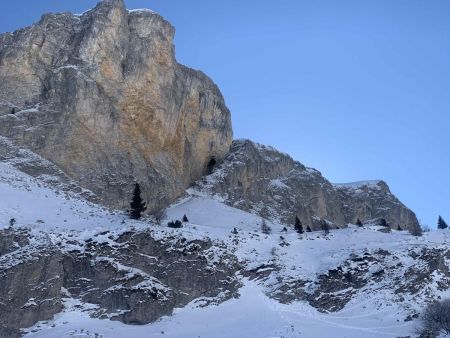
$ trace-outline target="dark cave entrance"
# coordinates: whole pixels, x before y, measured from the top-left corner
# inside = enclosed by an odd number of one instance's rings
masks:
[[[212,174],[213,171],[217,163],[216,159],[213,157],[212,156],[207,165],[207,172],[208,174]]]

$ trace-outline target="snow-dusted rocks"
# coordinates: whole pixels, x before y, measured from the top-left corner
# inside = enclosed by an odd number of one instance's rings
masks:
[[[19,329],[31,326],[40,321],[50,319],[70,304],[76,303],[92,317],[118,320],[130,324],[143,324],[152,322],[164,315],[170,315],[175,308],[183,306],[195,299],[203,299],[203,303],[220,302],[234,296],[239,284],[234,272],[238,270],[236,257],[203,235],[192,236],[158,226],[153,221],[139,222],[130,221],[126,215],[108,210],[85,200],[85,196],[91,196],[65,177],[52,165],[30,151],[22,150],[4,141],[2,161],[0,167],[0,338],[19,337]],[[10,225],[11,218],[15,220],[12,229]]]
[[[51,318],[63,309],[61,298],[61,288],[63,284],[63,267],[61,263],[62,255],[51,243],[50,238],[45,234],[31,236],[27,230],[0,230],[0,338],[6,338],[19,337],[19,329],[34,325],[37,321]]]
[[[394,194],[393,195],[385,181],[365,181],[346,184],[336,184],[334,185],[344,205],[346,213],[348,218],[353,220],[358,218],[362,221],[373,220],[384,218],[391,227],[395,229],[399,226],[403,229],[407,229],[414,232],[419,228],[419,224],[415,214],[398,200]]]
[[[269,147],[260,145],[247,140],[239,140],[233,142],[230,153],[212,174],[198,182],[196,189],[211,195],[218,195],[231,206],[256,213],[263,217],[287,224],[293,224],[296,215],[300,218],[305,227],[309,225],[312,229],[320,229],[322,220],[332,222],[332,227],[345,226],[349,223],[355,223],[358,218],[363,221],[384,217],[395,230],[399,225],[404,229],[414,230],[419,227],[415,214],[401,203],[390,191],[386,183],[380,181],[360,182],[356,184],[334,185],[324,178],[319,171],[306,167],[289,156]]]
[[[90,238],[86,233],[71,232],[67,234],[34,232],[24,229],[9,229],[0,231],[0,338],[18,337],[21,329],[34,325],[37,321],[48,320],[61,311],[69,299],[75,300],[81,304],[89,315],[96,318],[117,320],[127,324],[147,324],[173,312],[174,308],[184,306],[195,299],[204,299],[204,304],[223,301],[235,296],[240,284],[235,276],[237,266],[235,257],[219,249],[211,250],[212,242],[208,240],[189,241],[183,236],[166,234],[163,240],[160,234],[156,236],[149,230],[136,230],[91,232]]]

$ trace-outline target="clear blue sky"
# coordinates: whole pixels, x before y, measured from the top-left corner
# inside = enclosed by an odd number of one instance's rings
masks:
[[[302,1],[298,0],[227,0],[222,1],[200,0],[126,0],[129,8],[151,8],[167,18],[177,28],[176,43],[177,58],[182,63],[204,71],[219,85],[232,112],[235,138],[247,138],[277,147],[307,165],[319,169],[332,183],[380,178],[386,180],[395,194],[412,209],[424,223],[434,227],[439,213],[450,221],[450,1],[446,0],[341,0]],[[15,0],[0,2],[0,31],[10,31],[36,21],[43,12],[58,11],[81,12],[95,5],[96,0]]]

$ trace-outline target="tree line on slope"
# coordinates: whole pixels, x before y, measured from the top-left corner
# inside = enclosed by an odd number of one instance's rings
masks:
[[[136,183],[133,192],[129,213],[131,219],[140,219],[147,208],[142,196],[141,189],[139,183]],[[313,232],[309,224],[305,229],[298,216],[295,216],[294,229],[297,233],[302,234],[305,232]],[[169,222],[167,226],[174,228],[178,228],[182,227],[182,223],[188,222],[187,216],[185,214],[182,221],[176,220],[178,221]],[[325,235],[331,230],[331,226],[329,222],[325,220],[320,221],[321,229]],[[448,225],[441,216],[439,216],[437,226],[438,229],[447,229]],[[264,234],[271,234],[271,229],[264,220],[261,225],[261,229]],[[379,219],[379,225],[388,228],[391,227],[384,218]],[[363,225],[362,221],[358,218],[355,223],[358,227],[362,227]],[[403,229],[399,224],[396,230],[402,231]],[[421,235],[421,232],[416,232],[412,235]],[[14,222],[11,226],[15,223],[15,219]]]

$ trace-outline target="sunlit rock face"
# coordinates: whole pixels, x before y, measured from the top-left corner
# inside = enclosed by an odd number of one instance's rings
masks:
[[[105,204],[119,208],[127,208],[134,182],[140,182],[151,212],[166,206],[194,181],[204,174],[211,159],[220,161],[228,151],[232,140],[232,131],[230,113],[217,86],[204,74],[178,64],[174,55],[173,40],[175,29],[159,15],[148,10],[127,11],[122,0],[105,0],[91,10],[80,15],[65,13],[44,15],[38,23],[15,32],[0,35],[0,134],[8,137],[18,144],[29,148],[58,165],[64,172],[98,195]]]

